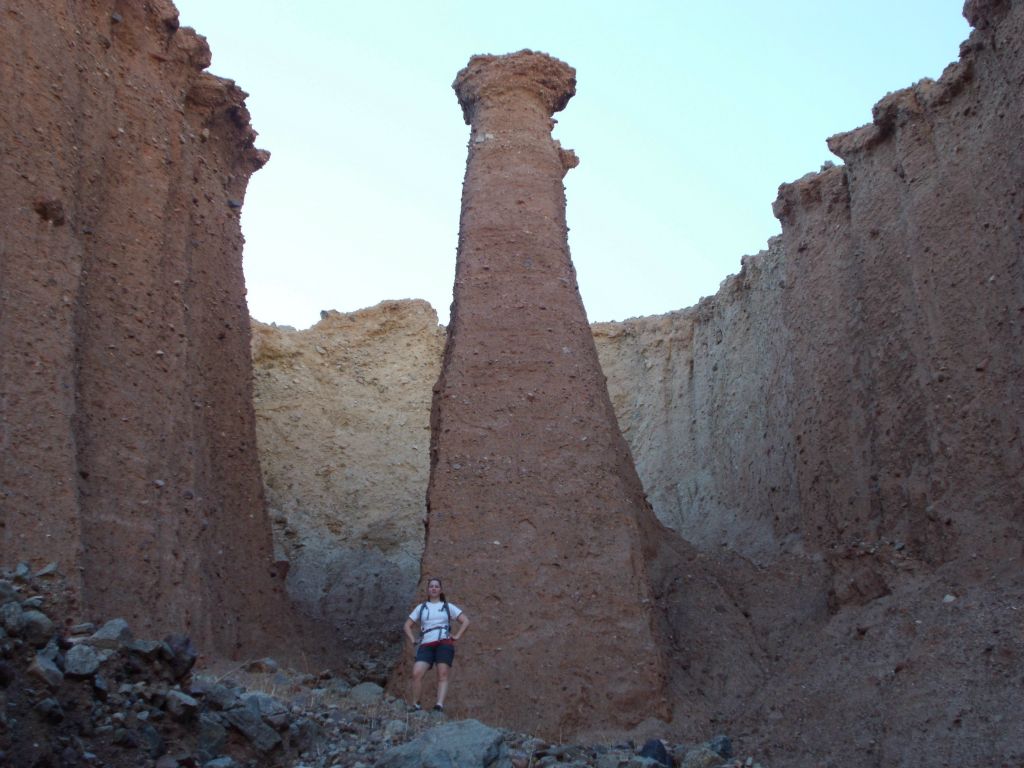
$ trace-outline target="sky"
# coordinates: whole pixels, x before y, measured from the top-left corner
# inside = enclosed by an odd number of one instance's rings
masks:
[[[271,161],[251,179],[242,214],[245,271],[250,313],[258,320],[304,329],[319,320],[321,310],[355,311],[387,299],[426,298],[446,324],[452,293],[462,184],[469,133],[450,83],[472,55],[532,49],[546,52],[577,68],[577,93],[557,119],[554,137],[580,157],[580,165],[565,177],[570,247],[588,317],[593,322],[662,313],[694,305],[781,230],[770,209],[780,186],[837,159],[827,150],[826,137],[870,123],[872,106],[888,92],[940,75],[970,31],[961,14],[963,0],[734,0],[722,3],[685,0],[518,0],[512,4],[457,0],[352,2],[345,0],[176,0],[182,22],[207,37],[213,52],[212,73],[235,80],[246,92],[259,147],[271,151]]]

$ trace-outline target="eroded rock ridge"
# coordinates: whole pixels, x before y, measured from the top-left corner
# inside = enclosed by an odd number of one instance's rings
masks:
[[[249,327],[242,272],[238,214],[250,174],[265,162],[266,154],[255,148],[241,89],[204,71],[211,57],[204,39],[179,24],[171,2],[108,3],[5,2],[0,33],[0,331],[0,561],[57,562],[68,580],[75,616],[124,616],[146,633],[186,629],[201,643],[228,652],[257,641],[277,603],[278,583],[271,573],[271,534],[264,510],[251,403]]]

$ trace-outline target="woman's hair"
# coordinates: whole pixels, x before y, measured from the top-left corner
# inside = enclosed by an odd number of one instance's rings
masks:
[[[443,584],[440,578],[436,577],[431,577],[427,579],[427,585],[429,588],[430,582],[437,581],[442,590],[440,593],[440,598],[442,602],[447,602],[447,600],[443,590]]]

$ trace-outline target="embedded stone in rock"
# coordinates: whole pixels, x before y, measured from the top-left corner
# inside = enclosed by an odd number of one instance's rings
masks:
[[[51,562],[35,573],[35,578],[41,578],[59,574],[57,562]]]
[[[646,500],[610,403],[568,251],[563,176],[578,160],[551,137],[552,113],[563,108],[575,91],[575,70],[546,54],[523,51],[505,56],[474,56],[453,83],[471,134],[464,187],[454,298],[442,373],[435,390],[432,411],[432,465],[428,494],[428,528],[422,574],[444,576],[447,594],[475,620],[470,635],[474,655],[488,662],[461,667],[452,700],[489,720],[545,733],[573,734],[582,728],[627,728],[648,717],[666,717],[664,660],[656,633],[647,565],[662,533]],[[629,659],[629,664],[594,663],[602,659]]]

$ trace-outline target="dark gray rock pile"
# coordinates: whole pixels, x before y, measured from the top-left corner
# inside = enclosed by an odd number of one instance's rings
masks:
[[[474,720],[447,720],[442,713],[409,712],[406,703],[387,694],[375,681],[337,678],[332,673],[302,674],[286,670],[270,657],[236,664],[220,674],[194,671],[198,652],[186,635],[169,635],[161,640],[135,638],[127,621],[118,617],[101,624],[61,622],[57,581],[48,578],[57,568],[31,574],[25,565],[0,574],[0,765],[36,768],[137,768],[144,765],[159,768],[447,768],[574,768],[654,768],[668,765],[696,768],[756,766],[752,759],[732,759],[732,745],[724,736],[696,747],[652,741],[640,747],[630,743],[607,745],[555,744],[529,735],[496,729]]]

